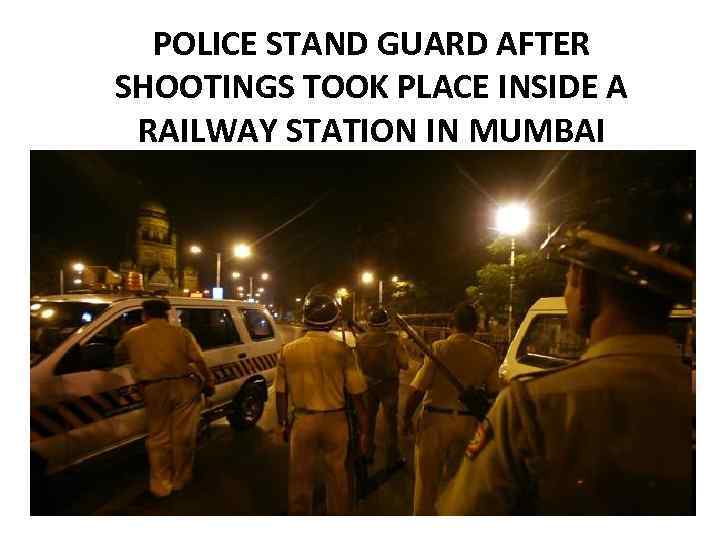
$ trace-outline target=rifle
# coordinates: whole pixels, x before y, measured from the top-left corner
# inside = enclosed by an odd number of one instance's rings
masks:
[[[355,505],[366,496],[368,487],[368,474],[367,463],[365,457],[361,452],[359,423],[351,396],[346,392],[345,397],[347,412],[349,432],[348,455],[350,469],[351,491],[352,499]],[[341,327],[343,341],[345,344],[345,329],[343,324]],[[357,344],[357,338],[348,320],[348,325],[353,335]]]
[[[399,327],[407,333],[408,335],[435,364],[441,372],[456,389],[459,395],[458,398],[460,402],[464,404],[472,415],[477,419],[482,422],[485,418],[490,408],[492,402],[484,387],[474,387],[470,386],[466,387],[462,383],[443,362],[439,360],[430,347],[410,324],[391,308],[385,307],[391,317],[395,319]]]

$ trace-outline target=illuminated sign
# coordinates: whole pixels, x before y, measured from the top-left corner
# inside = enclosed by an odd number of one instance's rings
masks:
[[[216,287],[212,289],[212,298],[215,299],[223,299],[223,288],[221,287]]]

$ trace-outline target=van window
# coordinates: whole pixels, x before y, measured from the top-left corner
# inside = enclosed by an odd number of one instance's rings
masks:
[[[274,337],[274,331],[271,323],[264,313],[262,311],[253,309],[242,309],[246,326],[251,337],[255,341],[270,339]]]
[[[559,367],[577,360],[587,348],[587,340],[579,336],[570,329],[565,315],[540,315],[534,318],[519,348],[518,357],[520,363],[542,368]]]
[[[236,345],[243,343],[235,327],[229,310],[223,309],[177,308],[177,314],[182,326],[188,329],[195,337],[203,350]]]
[[[90,342],[105,343],[113,345],[117,344],[125,333],[132,328],[143,323],[142,313],[142,309],[138,308],[123,313],[91,337]]]

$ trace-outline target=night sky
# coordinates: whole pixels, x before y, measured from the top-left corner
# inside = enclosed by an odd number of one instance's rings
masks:
[[[393,274],[429,284],[434,309],[445,309],[461,299],[466,286],[472,284],[474,272],[488,260],[484,247],[493,240],[494,201],[531,198],[535,227],[521,242],[528,249],[538,245],[548,226],[558,225],[573,204],[586,202],[612,187],[644,177],[694,176],[694,152],[578,152],[550,151],[453,152],[437,151],[31,151],[31,271],[36,274],[56,272],[57,265],[74,260],[117,268],[119,261],[129,257],[137,209],[143,200],[156,200],[166,206],[179,239],[181,264],[191,262],[186,249],[195,242],[206,250],[199,262],[201,285],[210,286],[214,281],[214,251],[225,250],[224,273],[235,270],[247,273],[270,272],[276,302],[303,295],[314,284],[325,283],[330,287],[356,287],[359,272],[368,267],[387,279]],[[308,213],[254,247],[253,261],[232,261],[229,250],[236,241],[253,242],[319,199]],[[539,191],[534,190],[558,162],[557,170]]]

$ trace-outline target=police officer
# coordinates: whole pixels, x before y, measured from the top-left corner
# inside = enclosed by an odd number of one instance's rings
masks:
[[[560,226],[541,247],[552,257],[569,263],[564,294],[571,328],[589,337],[589,348],[574,365],[514,381],[501,393],[467,451],[461,467],[438,505],[441,514],[694,514],[694,477],[691,441],[691,411],[694,405],[688,368],[682,364],[679,348],[667,334],[668,317],[674,301],[689,301],[694,273],[686,250],[695,246],[692,208],[677,204],[682,200],[644,194],[651,207],[643,212],[642,201],[629,196],[583,219]]]
[[[129,358],[135,378],[140,384],[143,396],[148,429],[146,444],[150,466],[150,490],[156,497],[163,497],[181,489],[191,480],[197,429],[201,407],[201,387],[191,375],[199,373],[204,380],[205,392],[210,395],[214,392],[214,379],[204,361],[201,351],[193,335],[182,327],[169,325],[168,318],[169,303],[161,298],[143,301],[143,324],[126,332],[115,348],[115,357],[121,360]]]
[[[330,336],[329,332],[340,316],[340,310],[333,297],[322,294],[307,296],[303,309],[303,322],[307,330],[306,334],[283,347],[276,374],[277,409],[278,419],[283,430],[290,430],[289,497],[289,514],[294,515],[311,515],[316,459],[324,461],[328,515],[347,515],[350,510],[349,480],[346,468],[346,462],[349,438],[345,396],[347,391],[356,409],[360,426],[360,445],[365,451],[367,443],[367,417],[361,395],[368,389],[350,347]],[[294,419],[291,430],[288,418],[288,402],[294,407]]]
[[[398,411],[399,371],[408,369],[407,353],[398,335],[387,331],[391,319],[385,309],[379,307],[370,311],[368,318],[368,332],[360,335],[357,341],[356,350],[360,367],[366,378],[368,389],[366,397],[368,420],[368,461],[373,462],[375,449],[374,436],[377,416],[380,404],[382,404],[388,433],[387,455],[386,466],[392,466],[402,461],[398,446]]]
[[[478,422],[459,401],[457,389],[439,372],[430,358],[426,357],[423,365],[412,382],[404,417],[404,432],[409,433],[413,415],[422,399],[423,408],[418,425],[415,446],[415,481],[413,503],[413,515],[435,515],[435,504],[444,469],[448,477],[457,469],[465,447],[473,435]],[[433,343],[433,352],[465,386],[485,386],[489,394],[496,394],[499,390],[496,353],[492,348],[473,339],[478,323],[478,316],[473,306],[465,303],[455,309],[453,323],[454,332],[446,339]]]

